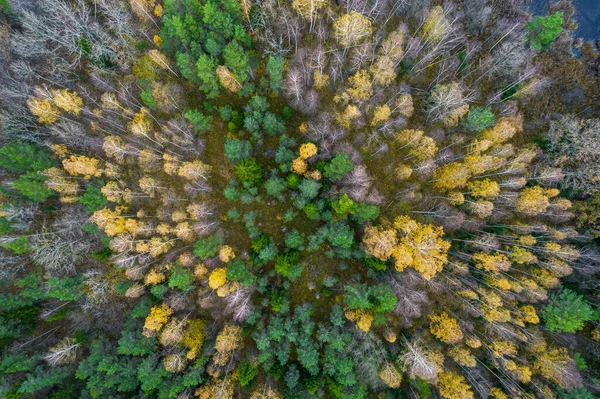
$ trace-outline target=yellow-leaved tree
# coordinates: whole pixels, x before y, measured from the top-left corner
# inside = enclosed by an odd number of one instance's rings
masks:
[[[455,344],[459,342],[463,339],[463,334],[456,319],[450,317],[445,311],[437,315],[429,315],[430,323],[430,331],[435,337],[448,344]]]
[[[371,35],[373,29],[371,21],[363,15],[353,10],[349,13],[345,14],[339,18],[334,22],[334,34],[337,41],[344,47],[350,47],[360,42],[367,37]]]
[[[152,307],[150,313],[145,320],[143,334],[148,337],[156,335],[160,330],[167,322],[169,317],[174,311],[167,305],[163,303],[159,306]]]
[[[443,228],[417,222],[406,216],[400,216],[395,219],[393,225],[385,224],[379,227],[367,226],[363,237],[362,248],[367,254],[383,261],[393,258],[396,270],[401,273],[406,267],[411,267],[418,271],[425,279],[429,279],[442,270],[444,265],[447,261],[447,252],[450,246],[449,242],[443,240]]]
[[[474,396],[470,386],[462,375],[449,371],[440,374],[438,378],[438,388],[443,398],[450,399],[473,399]]]

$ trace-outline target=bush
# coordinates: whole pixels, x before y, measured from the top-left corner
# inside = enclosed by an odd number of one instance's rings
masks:
[[[564,289],[561,293],[552,295],[549,302],[543,310],[542,315],[548,330],[552,332],[563,332],[574,333],[582,329],[585,322],[592,320],[594,313],[592,308],[583,297],[568,289]]]

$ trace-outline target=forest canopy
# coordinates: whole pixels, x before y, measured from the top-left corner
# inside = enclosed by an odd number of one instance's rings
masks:
[[[600,248],[600,84],[598,48],[575,38],[574,8],[567,0],[552,3],[546,15],[532,16],[514,0],[409,1],[367,0],[0,0],[0,364],[0,397],[5,398],[339,399],[559,399],[600,397]]]

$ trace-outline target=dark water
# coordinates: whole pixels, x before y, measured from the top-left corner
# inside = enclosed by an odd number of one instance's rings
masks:
[[[572,0],[576,10],[575,17],[578,23],[578,28],[575,32],[576,37],[580,37],[586,40],[595,40],[599,39],[600,21],[600,0]],[[545,15],[547,11],[548,0],[528,0],[526,3],[528,8],[533,15]]]

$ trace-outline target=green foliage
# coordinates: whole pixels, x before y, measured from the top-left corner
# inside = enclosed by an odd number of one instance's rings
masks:
[[[593,399],[596,397],[588,391],[585,387],[579,387],[568,391],[558,388],[558,399]]]
[[[53,163],[50,158],[50,154],[35,144],[20,142],[19,143],[7,144],[0,148],[0,167],[4,168],[12,172],[22,173],[40,171],[51,167]]]
[[[226,138],[225,143],[225,155],[230,162],[236,163],[245,158],[250,157],[252,149],[250,142],[243,140],[234,139]]]
[[[281,178],[273,174],[265,183],[265,188],[268,194],[272,196],[277,197],[281,195],[281,194],[287,187],[286,181],[282,178]]]
[[[0,248],[1,247],[11,250],[17,254],[23,254],[29,251],[29,248],[27,244],[28,240],[28,236],[22,236],[20,237],[4,243],[0,244]]]
[[[157,106],[152,94],[152,90],[144,90],[140,92],[140,97],[145,105],[152,110],[156,110]]]
[[[354,241],[354,231],[345,223],[340,222],[338,223],[330,223],[326,228],[327,238],[332,245],[337,247],[344,248],[350,248]]]
[[[20,176],[16,181],[12,183],[12,186],[20,192],[25,197],[35,202],[43,202],[54,194],[53,191],[47,188],[44,183],[46,177],[34,172],[30,172]]]
[[[6,235],[11,233],[15,230],[14,229],[11,225],[10,221],[4,217],[0,217],[0,235]]]
[[[153,353],[142,361],[137,370],[137,377],[141,384],[140,387],[147,395],[158,388],[159,388],[165,378],[169,373],[164,369],[163,364],[157,353]]]
[[[213,98],[219,95],[219,82],[216,73],[216,68],[218,64],[216,59],[206,54],[202,54],[198,59],[195,66],[196,66],[197,75],[201,83],[200,87],[206,94],[207,98]]]
[[[259,184],[263,177],[264,171],[262,165],[254,158],[245,158],[235,165],[235,173],[238,178],[243,182],[248,184],[255,185]]]
[[[238,366],[237,372],[239,384],[243,387],[247,387],[251,386],[255,378],[258,373],[258,368],[251,363],[245,360]]]
[[[528,38],[531,46],[537,50],[540,51],[548,49],[553,42],[563,30],[562,26],[564,22],[563,17],[563,12],[556,12],[546,17],[536,16],[526,24]]]
[[[83,277],[66,277],[60,278],[52,276],[48,278],[47,285],[47,293],[48,297],[58,299],[64,301],[74,301],[83,295],[82,287]]]
[[[216,255],[220,246],[222,245],[223,241],[223,236],[220,234],[215,234],[203,238],[197,241],[194,246],[194,254],[201,259],[205,259]]]
[[[275,136],[285,130],[285,125],[280,121],[278,119],[275,114],[270,112],[266,112],[264,116],[263,123],[263,127],[266,132],[271,136]]]
[[[338,181],[342,179],[344,175],[351,171],[353,167],[353,164],[348,154],[343,153],[337,153],[334,157],[325,167],[323,172],[323,176],[328,179],[334,181]]]
[[[471,131],[478,132],[490,127],[494,126],[495,121],[494,120],[495,116],[489,107],[471,107],[468,114],[461,122],[463,127]]]
[[[348,215],[356,213],[358,210],[358,205],[344,193],[338,200],[332,202],[332,207],[337,214],[343,219],[347,219]]]
[[[585,360],[581,355],[582,354],[578,352],[574,354],[574,358],[578,371],[582,371],[588,368],[587,364]]]
[[[153,337],[149,338],[143,335],[142,332],[141,324],[134,319],[130,319],[125,322],[123,330],[121,332],[121,336],[118,342],[118,354],[122,355],[141,356],[149,355],[155,351],[157,347],[157,340]]]
[[[231,281],[236,281],[240,282],[243,286],[250,286],[255,283],[256,278],[252,272],[251,272],[240,258],[236,258],[227,264],[227,279]]]
[[[379,271],[384,271],[388,268],[386,262],[374,257],[368,257],[364,259],[364,261],[365,265],[374,270]]]
[[[271,90],[277,92],[280,88],[283,75],[285,62],[283,58],[278,56],[269,56],[267,64],[267,69],[269,73]]]
[[[548,303],[542,311],[542,315],[548,330],[552,332],[563,332],[574,333],[582,329],[586,321],[592,320],[594,316],[594,312],[583,296],[581,296],[572,291],[564,288],[559,294],[552,295]]]
[[[299,249],[299,250],[303,249],[304,242],[305,238],[305,234],[298,231],[298,230],[294,229],[285,234],[285,244],[287,248],[294,249]]]
[[[230,105],[224,105],[219,109],[220,117],[225,121],[231,121],[233,109],[232,108]]]
[[[223,52],[223,56],[225,64],[234,74],[239,81],[243,82],[247,80],[249,72],[249,60],[246,52],[235,40],[228,43]]]
[[[86,390],[92,398],[100,398],[117,397],[120,393],[133,391],[140,385],[137,376],[137,370],[142,361],[140,357],[117,356],[114,346],[105,340],[101,339],[92,343],[90,347],[90,355],[85,359],[80,362],[76,372],[76,377],[86,381]]]
[[[360,224],[363,224],[367,222],[373,221],[379,217],[380,212],[380,208],[375,205],[370,205],[362,203],[359,203],[356,211],[352,214],[351,219]]]
[[[64,366],[50,367],[46,365],[40,365],[32,372],[34,373],[27,374],[26,378],[19,386],[18,392],[21,394],[32,394],[45,388],[51,387],[60,383],[72,374],[72,368],[68,366]]]
[[[86,187],[86,193],[79,197],[79,202],[84,205],[87,209],[90,214],[96,211],[105,207],[108,203],[107,199],[102,192],[101,189],[89,183]]]
[[[182,291],[188,291],[194,288],[194,284],[193,286],[194,278],[192,273],[189,269],[177,264],[172,267],[168,285],[171,288],[176,288]]]
[[[367,310],[384,313],[393,310],[397,303],[397,298],[388,285],[383,283],[376,286],[367,286],[366,284],[352,285],[347,285],[344,289],[344,302],[350,309]]]
[[[288,106],[284,106],[281,111],[281,117],[286,121],[290,120],[294,117],[295,113],[294,109]]]
[[[197,110],[189,110],[183,115],[189,122],[193,128],[196,133],[200,133],[204,132],[209,129],[210,129],[212,121],[212,117],[204,115],[204,114]]]
[[[322,186],[320,182],[310,179],[303,179],[298,186],[300,192],[302,197],[308,200],[313,199],[317,197]]]

